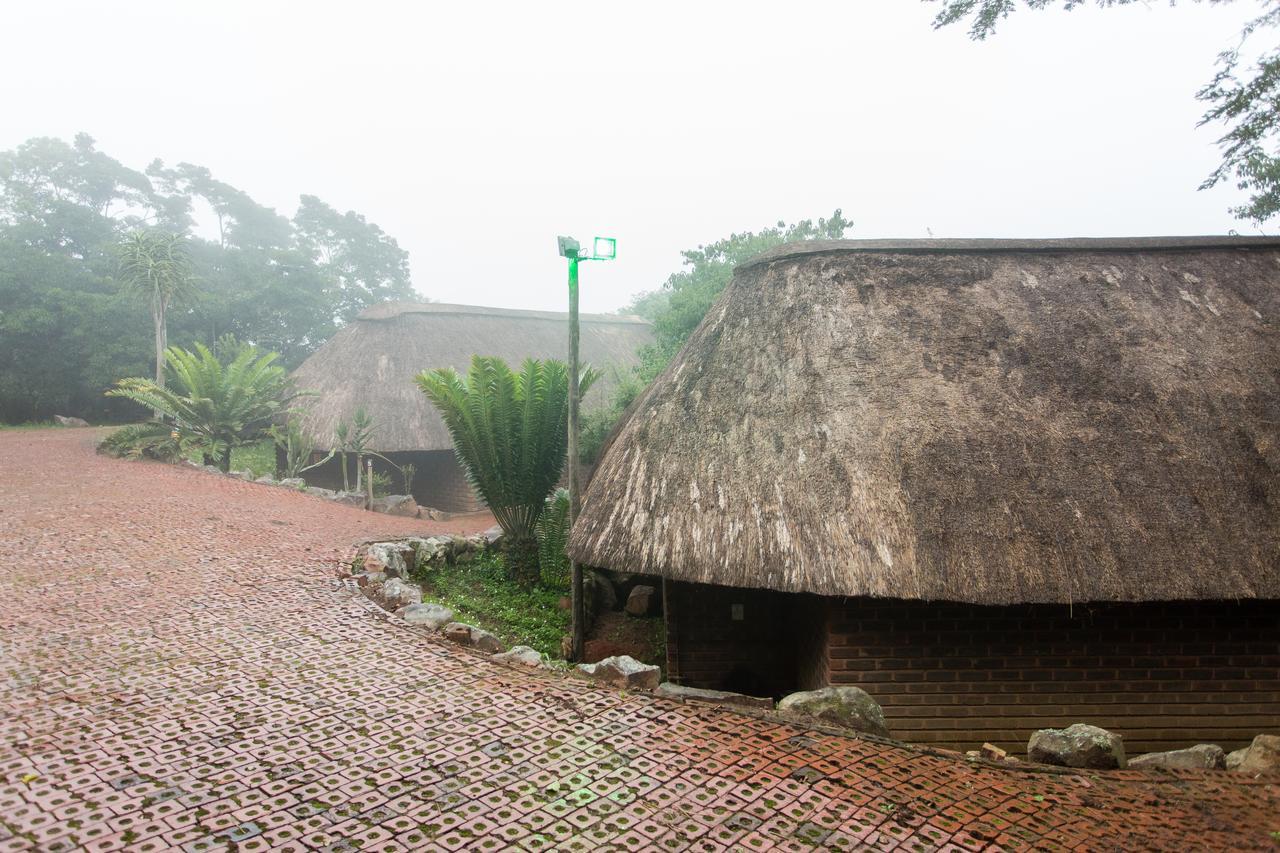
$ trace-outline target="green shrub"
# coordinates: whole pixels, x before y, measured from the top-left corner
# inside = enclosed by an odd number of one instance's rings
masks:
[[[392,479],[390,474],[378,471],[374,471],[370,474],[372,485],[372,490],[374,497],[385,497],[392,494]]]
[[[537,523],[540,577],[542,583],[547,586],[567,587],[570,579],[570,563],[566,550],[569,527],[569,513],[570,505],[569,492],[561,487],[548,499],[546,507]]]
[[[180,438],[174,438],[172,427],[154,422],[127,426],[114,431],[101,442],[98,448],[100,452],[117,458],[136,459],[146,458],[166,462],[176,462],[185,457],[190,449]]]
[[[560,478],[566,456],[569,379],[568,367],[561,361],[526,359],[516,373],[502,359],[476,355],[465,377],[450,368],[425,371],[415,378],[419,386],[440,412],[468,477],[503,530],[508,565],[516,579],[529,586],[539,580],[537,522]],[[582,370],[578,390],[585,395],[600,374],[588,366]]]

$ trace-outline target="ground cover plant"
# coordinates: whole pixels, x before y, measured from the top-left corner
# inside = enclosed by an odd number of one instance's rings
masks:
[[[413,580],[422,587],[426,599],[444,604],[454,611],[457,620],[488,630],[509,646],[523,643],[552,658],[561,658],[561,639],[569,630],[570,612],[560,607],[560,600],[568,594],[568,587],[543,584],[524,585],[513,579],[506,566],[502,554],[485,554],[470,562],[438,567],[422,566],[413,573]]]

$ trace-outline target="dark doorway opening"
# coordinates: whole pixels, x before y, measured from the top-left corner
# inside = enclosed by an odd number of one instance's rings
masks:
[[[778,698],[799,690],[813,689],[827,684],[825,600],[815,596],[694,584],[668,584],[668,662],[670,673],[684,685]]]

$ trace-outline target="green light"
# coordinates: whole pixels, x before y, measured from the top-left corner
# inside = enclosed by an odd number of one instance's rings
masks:
[[[616,256],[616,238],[594,237],[593,258],[601,260],[613,260]]]

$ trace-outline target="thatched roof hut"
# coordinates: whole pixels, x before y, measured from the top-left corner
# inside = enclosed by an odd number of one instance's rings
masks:
[[[363,406],[378,422],[372,449],[382,452],[451,450],[451,437],[438,413],[412,380],[423,369],[450,367],[465,373],[474,354],[499,356],[515,367],[527,357],[567,359],[568,346],[567,314],[434,303],[388,303],[368,308],[305,361],[294,373],[298,387],[319,393],[303,419],[304,429],[317,448],[331,448],[336,426]],[[602,379],[584,399],[584,410],[606,402],[616,373],[638,364],[638,350],[652,339],[651,325],[637,317],[585,314],[581,316],[581,360],[603,370]]]
[[[827,595],[986,603],[1280,598],[1280,240],[1268,238],[1153,238],[1039,241],[952,240],[819,242],[784,246],[743,265],[685,347],[641,399],[598,465],[571,539],[571,556],[590,565],[652,573],[681,581]]]

